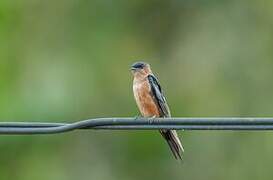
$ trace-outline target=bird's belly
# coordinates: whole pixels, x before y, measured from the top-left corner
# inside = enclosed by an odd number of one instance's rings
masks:
[[[144,84],[140,85],[134,86],[134,95],[139,109],[143,117],[151,117],[156,116],[154,117],[159,117],[160,115],[159,111],[158,106],[154,100],[151,94],[149,85],[147,84]]]

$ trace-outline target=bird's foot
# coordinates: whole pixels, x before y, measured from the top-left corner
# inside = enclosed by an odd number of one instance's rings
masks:
[[[152,124],[153,123],[155,118],[156,118],[156,115],[153,116],[149,118],[148,119],[149,124]]]
[[[134,120],[137,120],[143,117],[140,115],[138,115],[134,117]]]

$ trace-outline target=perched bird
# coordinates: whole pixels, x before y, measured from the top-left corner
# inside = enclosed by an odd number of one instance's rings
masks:
[[[133,90],[135,99],[140,112],[143,117],[171,117],[170,111],[160,85],[156,77],[152,72],[149,64],[142,62],[135,62],[131,67],[131,71],[134,77],[133,84]],[[175,130],[167,130],[161,129],[160,132],[167,142],[173,154],[176,159],[182,159],[183,147]]]

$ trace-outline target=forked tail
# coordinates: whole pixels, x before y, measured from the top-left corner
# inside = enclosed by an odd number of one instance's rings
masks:
[[[184,151],[183,147],[178,136],[176,131],[174,130],[160,130],[161,135],[164,137],[168,144],[175,158],[175,159],[179,159],[182,160],[182,155]]]

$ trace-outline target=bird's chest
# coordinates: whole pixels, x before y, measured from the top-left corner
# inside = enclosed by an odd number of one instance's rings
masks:
[[[138,107],[142,115],[142,116],[146,117],[159,116],[159,112],[158,107],[153,97],[151,90],[151,88],[148,81],[144,81],[142,82],[135,82],[133,86],[134,96]]]

